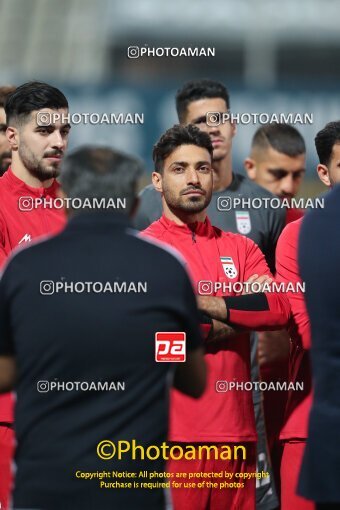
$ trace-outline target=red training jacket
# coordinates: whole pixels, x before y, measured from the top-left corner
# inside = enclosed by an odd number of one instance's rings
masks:
[[[13,249],[29,244],[30,241],[44,235],[58,233],[64,226],[66,220],[63,209],[51,208],[32,208],[34,199],[39,198],[52,199],[56,198],[56,192],[60,186],[55,179],[50,188],[35,188],[26,184],[13,174],[10,167],[0,179],[0,268],[3,266]],[[0,395],[0,422],[13,422],[13,402],[10,394]]]
[[[169,440],[179,442],[230,442],[256,441],[256,433],[251,390],[226,390],[225,382],[245,383],[251,381],[250,372],[250,349],[248,332],[233,339],[228,339],[216,342],[207,342],[205,358],[208,366],[208,377],[207,386],[203,396],[196,400],[190,398],[175,390],[171,395]],[[253,274],[271,275],[262,252],[252,240],[241,235],[225,232],[212,226],[208,218],[203,222],[187,225],[179,225],[163,216],[145,230],[142,235],[150,236],[175,247],[184,257],[196,293],[198,293],[198,282],[202,280],[223,283],[247,281]],[[285,325],[289,317],[289,304],[285,299],[273,294],[267,294],[269,309],[265,311],[237,310],[229,309],[229,317],[232,324],[246,327],[250,329],[258,329],[264,325],[277,329]],[[222,296],[222,289],[220,294],[212,294]]]
[[[307,438],[308,420],[312,400],[311,383],[311,373],[309,352],[311,336],[310,331],[310,324],[304,298],[303,292],[288,292],[287,296],[291,305],[292,319],[289,324],[289,331],[291,339],[289,363],[289,382],[303,382],[304,386],[303,391],[289,391],[285,415],[285,423],[280,434],[280,439],[285,440]],[[298,239],[303,217],[285,227],[278,241],[276,252],[276,266],[277,272],[276,276],[278,281],[301,283],[297,259],[298,255]]]

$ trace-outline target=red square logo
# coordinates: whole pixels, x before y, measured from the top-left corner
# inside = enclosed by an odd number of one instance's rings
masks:
[[[155,335],[155,358],[156,362],[186,362],[186,332],[157,332]]]

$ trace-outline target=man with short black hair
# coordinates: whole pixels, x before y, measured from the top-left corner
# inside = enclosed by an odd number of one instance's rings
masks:
[[[290,207],[291,201],[298,193],[305,172],[306,158],[306,149],[304,139],[296,128],[287,124],[279,123],[271,123],[258,128],[252,139],[250,155],[244,162],[244,166],[249,178],[275,195],[288,205],[282,209],[286,214],[286,224],[296,220],[303,216],[303,210],[295,207]],[[263,332],[258,335],[258,358],[262,380],[268,383],[275,382],[285,383],[288,378],[288,362],[290,341],[288,333],[284,330],[275,332]],[[278,487],[280,486],[279,478],[282,449],[278,438],[283,424],[284,415],[287,398],[287,392],[282,390],[280,393],[270,390],[265,392],[263,399],[267,436]]]
[[[151,445],[160,447],[166,440],[168,421],[168,396],[171,380],[177,389],[195,398],[201,395],[205,386],[205,367],[199,323],[200,319],[190,281],[178,254],[153,242],[143,240],[130,226],[129,218],[137,208],[137,179],[141,172],[141,163],[126,155],[103,147],[83,147],[66,157],[62,167],[61,180],[64,193],[71,203],[100,200],[106,209],[69,207],[69,223],[63,232],[17,253],[9,262],[0,283],[0,390],[16,388],[17,396],[15,425],[17,438],[14,507],[24,510],[35,508],[50,510],[98,509],[163,510],[165,506],[164,481],[164,457],[153,460],[132,454],[132,441],[146,448]],[[155,361],[155,334],[162,332],[186,332],[186,361],[178,364]],[[98,451],[101,442],[117,445],[119,441],[129,441],[131,452],[108,458],[110,444]],[[151,480],[157,486],[150,490],[139,485],[151,481],[138,475],[146,470],[160,473]],[[83,480],[80,473],[109,472],[109,476]],[[125,205],[121,210],[116,210],[114,201],[120,197]],[[111,487],[112,482],[123,484],[134,483],[131,488]],[[114,472],[129,473],[128,478],[117,477]],[[96,389],[87,391],[81,388],[94,384]]]
[[[212,197],[207,211],[211,224],[226,232],[241,233],[253,240],[259,247],[264,255],[271,271],[275,271],[275,249],[278,238],[283,228],[285,219],[285,211],[281,209],[263,208],[233,208],[226,208],[224,204],[233,200],[243,198],[247,200],[262,198],[267,200],[273,198],[272,194],[241,174],[235,173],[232,169],[232,140],[236,133],[236,125],[230,121],[221,123],[215,126],[209,125],[208,112],[215,112],[225,114],[230,112],[230,98],[226,87],[218,81],[205,79],[186,82],[178,91],[176,97],[176,109],[181,125],[193,124],[209,135],[213,148],[212,164],[213,176],[213,188]],[[276,496],[270,462],[268,456],[264,420],[262,409],[261,394],[260,390],[254,390],[253,394],[258,436],[258,469],[269,471],[271,476],[267,479],[257,481],[258,487],[257,494],[258,510],[271,510],[277,507],[278,502]],[[141,230],[146,228],[154,221],[161,217],[162,211],[161,193],[157,193],[152,184],[145,187],[141,192],[140,196],[141,204],[136,217],[135,225]],[[259,381],[259,374],[257,360],[257,338],[252,334],[251,350],[252,364],[252,381]]]
[[[305,143],[303,138],[296,128],[287,124],[277,123],[272,123],[260,127],[254,134],[251,145],[251,151],[249,157],[245,159],[244,166],[250,179],[280,198],[285,199],[289,201],[297,195],[305,173],[306,158],[306,150]],[[303,215],[303,212],[295,208],[288,208],[286,222],[294,221]]]
[[[42,201],[53,201],[57,196],[59,185],[55,179],[59,174],[59,166],[67,146],[70,126],[61,120],[52,119],[51,113],[67,114],[68,110],[68,102],[63,93],[50,85],[40,82],[29,82],[20,86],[7,95],[5,102],[6,123],[7,127],[6,135],[12,155],[12,163],[0,179],[0,269],[12,250],[18,246],[22,246],[43,235],[60,231],[65,223],[65,216],[62,209],[54,207],[53,203],[45,208]],[[0,457],[4,463],[0,480],[0,499],[2,506],[6,508],[10,481],[10,461],[13,447],[12,406],[10,395],[1,395],[0,400]]]
[[[225,231],[236,232],[246,235],[256,243],[264,254],[271,270],[275,269],[275,245],[284,225],[285,212],[279,209],[265,208],[255,208],[235,210],[233,206],[229,209],[223,209],[223,198],[273,198],[272,194],[244,176],[232,171],[232,140],[236,133],[236,125],[229,121],[213,126],[208,123],[208,112],[226,113],[230,112],[230,101],[229,94],[225,86],[217,81],[204,79],[186,82],[176,94],[176,108],[181,125],[193,124],[203,131],[209,134],[213,148],[213,193],[208,212],[212,224]],[[144,188],[140,194],[141,204],[136,217],[136,227],[141,230],[145,228],[162,215],[161,195],[155,191],[154,186],[150,185]]]
[[[2,86],[0,89],[0,177],[7,170],[11,163],[11,150],[10,146],[6,137],[6,128],[7,130],[6,116],[4,108],[6,97],[10,94],[15,91],[16,87],[14,86]]]
[[[319,159],[319,163],[317,169],[318,174],[320,179],[326,186],[331,187],[340,181],[340,121],[336,121],[334,122],[330,122],[321,130],[317,134],[315,138],[315,144]]]
[[[210,283],[211,295],[198,298],[208,309],[204,309],[212,324],[206,340],[206,358],[209,369],[207,389],[199,401],[193,402],[173,391],[170,412],[170,439],[175,442],[194,444],[207,443],[220,452],[225,441],[235,445],[240,443],[247,448],[247,460],[206,458],[199,460],[170,460],[170,472],[240,472],[247,473],[256,471],[256,434],[252,394],[248,391],[221,391],[217,385],[226,378],[242,385],[250,379],[250,357],[249,334],[238,329],[270,329],[280,324],[284,326],[289,316],[289,308],[283,296],[272,294],[243,295],[231,289],[226,291],[223,284],[252,281],[260,275],[261,281],[270,280],[271,276],[263,255],[254,242],[244,236],[223,231],[211,225],[206,213],[212,196],[213,184],[212,158],[213,148],[209,136],[193,125],[176,125],[165,133],[154,147],[153,156],[155,167],[152,177],[155,188],[162,196],[164,214],[142,233],[177,248],[185,258],[197,295],[202,291],[202,283]],[[223,490],[211,487],[174,489],[172,492],[175,510],[219,510],[223,508],[241,508],[245,510],[253,510],[255,506],[255,480],[251,479],[239,490]],[[222,304],[219,318],[210,313],[209,304]],[[223,476],[218,482],[226,481],[227,477]],[[221,287],[214,291],[216,282]]]

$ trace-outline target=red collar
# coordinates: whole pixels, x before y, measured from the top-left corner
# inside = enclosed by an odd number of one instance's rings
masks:
[[[16,176],[12,170],[10,166],[7,171],[3,175],[1,178],[13,189],[14,188],[23,192],[29,195],[33,195],[39,197],[43,195],[55,196],[57,190],[60,186],[58,182],[54,179],[51,185],[46,188],[42,186],[40,187],[33,187],[27,184]]]
[[[180,225],[173,221],[168,218],[163,214],[159,221],[162,226],[167,230],[178,234],[191,235],[194,233],[198,236],[207,238],[214,237],[214,230],[207,216],[204,222],[195,222],[193,223]]]

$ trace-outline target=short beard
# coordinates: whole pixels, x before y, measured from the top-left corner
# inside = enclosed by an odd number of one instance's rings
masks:
[[[207,193],[204,197],[204,201],[197,200],[193,199],[186,202],[183,199],[183,195],[179,197],[175,197],[169,189],[165,188],[163,183],[163,194],[166,202],[169,208],[174,212],[178,211],[183,212],[190,214],[194,214],[202,212],[203,210],[207,208],[211,200],[212,193]]]
[[[31,150],[26,145],[22,143],[19,148],[18,153],[21,160],[25,167],[32,176],[43,182],[50,179],[58,177],[60,173],[59,167],[52,164],[48,170],[43,165],[41,160],[39,161]]]

